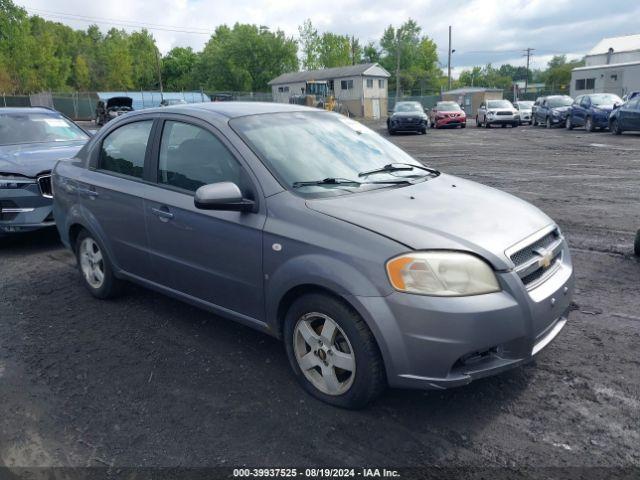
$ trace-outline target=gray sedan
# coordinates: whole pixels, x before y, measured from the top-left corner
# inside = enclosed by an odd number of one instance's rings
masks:
[[[566,324],[575,281],[568,246],[557,225],[536,207],[505,193],[431,169],[363,125],[338,114],[295,105],[230,102],[179,106],[132,113],[107,124],[71,162],[59,162],[53,176],[57,225],[64,243],[75,252],[85,285],[96,298],[115,296],[127,279],[283,339],[294,375],[309,393],[326,402],[346,408],[363,407],[387,386],[428,389],[459,386],[525,363],[552,341]]]
[[[0,108],[0,236],[33,230],[54,225],[52,210],[50,172],[59,160],[73,157],[88,139],[89,135],[71,121],[53,110],[42,108]]]

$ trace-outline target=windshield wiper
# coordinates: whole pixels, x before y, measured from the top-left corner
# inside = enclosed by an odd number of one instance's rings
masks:
[[[362,177],[378,173],[387,173],[401,171],[410,171],[416,168],[424,170],[430,172],[431,174],[438,175],[439,173],[438,171],[421,165],[417,165],[405,163],[395,163],[393,164],[388,164],[383,167],[376,169],[359,173],[358,176]]]
[[[381,184],[389,184],[393,185],[398,184],[411,184],[412,182],[406,179],[374,181],[370,182],[361,182],[353,180],[341,178],[326,178],[322,180],[308,181],[297,181],[292,184],[292,188],[297,188],[309,186],[331,186],[350,185],[358,187],[364,184],[368,185]]]
[[[294,188],[298,188],[307,186],[330,185],[351,185],[360,186],[361,182],[353,180],[342,178],[326,178],[321,180],[305,181],[298,181],[293,183],[292,186]]]

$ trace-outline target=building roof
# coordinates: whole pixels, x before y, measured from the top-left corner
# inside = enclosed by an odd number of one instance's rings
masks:
[[[631,35],[616,37],[604,38],[593,47],[587,54],[587,56],[604,54],[608,53],[609,49],[612,48],[614,53],[635,51],[636,50],[640,50],[640,34],[634,34],[636,35]]]
[[[362,64],[324,69],[285,73],[271,80],[268,84],[270,85],[288,83],[303,82],[311,80],[328,80],[336,78],[363,75],[390,77],[390,73],[376,63]]]
[[[478,87],[462,87],[452,90],[443,92],[443,94],[463,94],[481,92],[502,92],[503,90],[498,88]]]
[[[631,62],[627,62],[611,64],[596,65],[579,67],[572,69],[572,72],[586,71],[599,69],[618,68],[623,67],[640,65],[640,61],[633,61]]]

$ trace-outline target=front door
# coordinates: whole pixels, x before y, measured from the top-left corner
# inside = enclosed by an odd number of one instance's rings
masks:
[[[372,99],[373,118],[377,120],[380,119],[380,100],[378,99]]]
[[[260,213],[246,213],[227,211],[200,210],[194,206],[194,192],[202,185],[225,181],[235,182],[247,197],[255,199],[258,192],[254,182],[223,139],[206,125],[198,122],[190,123],[174,120],[164,120],[160,142],[152,160],[157,172],[157,187],[154,195],[145,201],[145,214],[155,281],[176,291],[255,320],[263,320],[262,230],[265,221],[264,206],[260,206]]]

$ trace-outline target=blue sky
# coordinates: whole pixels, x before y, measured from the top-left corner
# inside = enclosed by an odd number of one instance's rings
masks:
[[[389,24],[397,25],[410,17],[417,21],[425,33],[437,42],[442,65],[446,67],[447,31],[450,24],[453,28],[453,60],[454,74],[473,65],[512,63],[523,64],[522,50],[528,47],[535,48],[532,67],[542,68],[552,55],[565,53],[571,58],[581,56],[603,37],[640,33],[640,2],[636,0],[582,0],[578,1],[560,0],[415,0],[398,3],[391,0],[325,0],[321,3],[290,0],[159,0],[151,1],[129,0],[111,0],[107,2],[88,2],[84,0],[15,0],[30,12],[82,29],[99,18],[99,26],[105,30],[114,25],[131,31],[138,25],[146,24],[157,40],[160,49],[164,52],[175,46],[191,46],[198,51],[206,41],[209,33],[219,24],[240,22],[261,24],[284,30],[288,35],[297,36],[297,26],[309,17],[319,30],[354,35],[364,41],[377,40]]]

